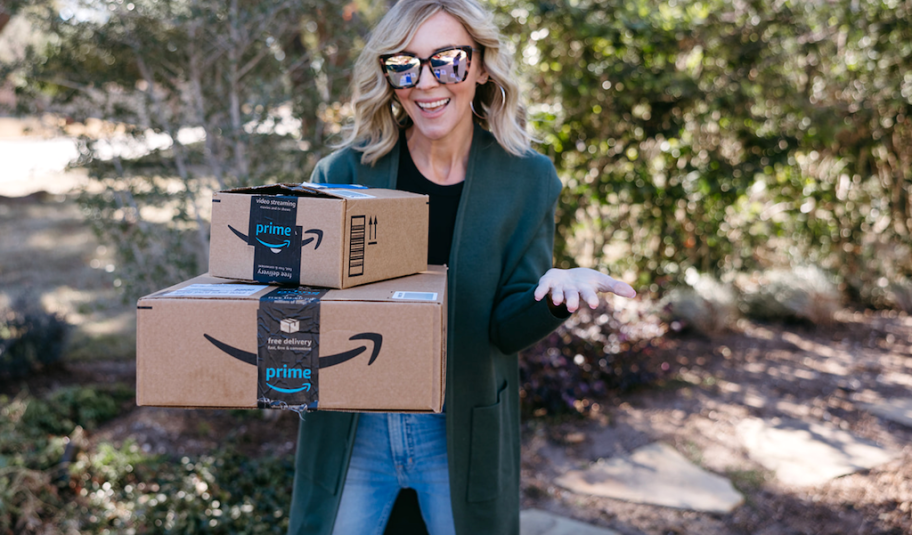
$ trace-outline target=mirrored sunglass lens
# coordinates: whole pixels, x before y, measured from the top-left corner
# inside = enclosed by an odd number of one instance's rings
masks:
[[[410,56],[393,56],[384,60],[384,65],[387,73],[393,85],[397,87],[408,87],[416,84],[420,70],[420,63],[417,58]]]
[[[454,49],[434,54],[430,59],[431,69],[435,77],[442,83],[457,83],[463,81],[465,78],[468,66],[467,55],[464,50]]]

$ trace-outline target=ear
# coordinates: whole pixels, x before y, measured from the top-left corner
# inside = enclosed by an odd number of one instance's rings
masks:
[[[476,83],[479,85],[483,85],[488,82],[489,76],[485,69],[485,65],[484,65],[483,61],[478,63],[479,71]]]

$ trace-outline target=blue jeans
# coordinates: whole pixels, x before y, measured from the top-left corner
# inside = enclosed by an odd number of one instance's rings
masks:
[[[416,491],[422,515],[430,535],[456,535],[450,496],[446,441],[446,414],[361,413],[351,459],[332,535],[382,535],[400,488],[411,488]]]

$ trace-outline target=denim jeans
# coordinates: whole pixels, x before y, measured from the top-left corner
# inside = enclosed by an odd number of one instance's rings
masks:
[[[411,488],[416,491],[422,515],[430,535],[455,535],[455,529],[450,496],[446,441],[446,414],[364,413],[360,415],[352,455],[334,528],[333,535],[382,535],[400,488]]]

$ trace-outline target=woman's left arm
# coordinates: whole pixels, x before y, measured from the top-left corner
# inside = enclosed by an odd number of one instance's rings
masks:
[[[561,306],[553,312],[547,302],[536,299],[535,294],[541,275],[551,267],[554,229],[553,208],[540,221],[532,239],[512,271],[500,287],[492,312],[490,327],[490,341],[505,354],[511,354],[531,345],[554,330],[571,314]]]
[[[552,268],[553,247],[555,227],[554,216],[561,185],[551,162],[547,161],[549,179],[546,183],[549,191],[542,199],[546,204],[541,207],[537,230],[515,267],[501,287],[492,314],[490,332],[491,342],[507,354],[514,353],[536,342],[558,327],[569,315],[577,310],[581,298],[593,308],[598,304],[598,293],[609,291],[625,297],[632,297],[637,294],[630,286],[609,276],[590,269],[578,268],[567,270]]]

